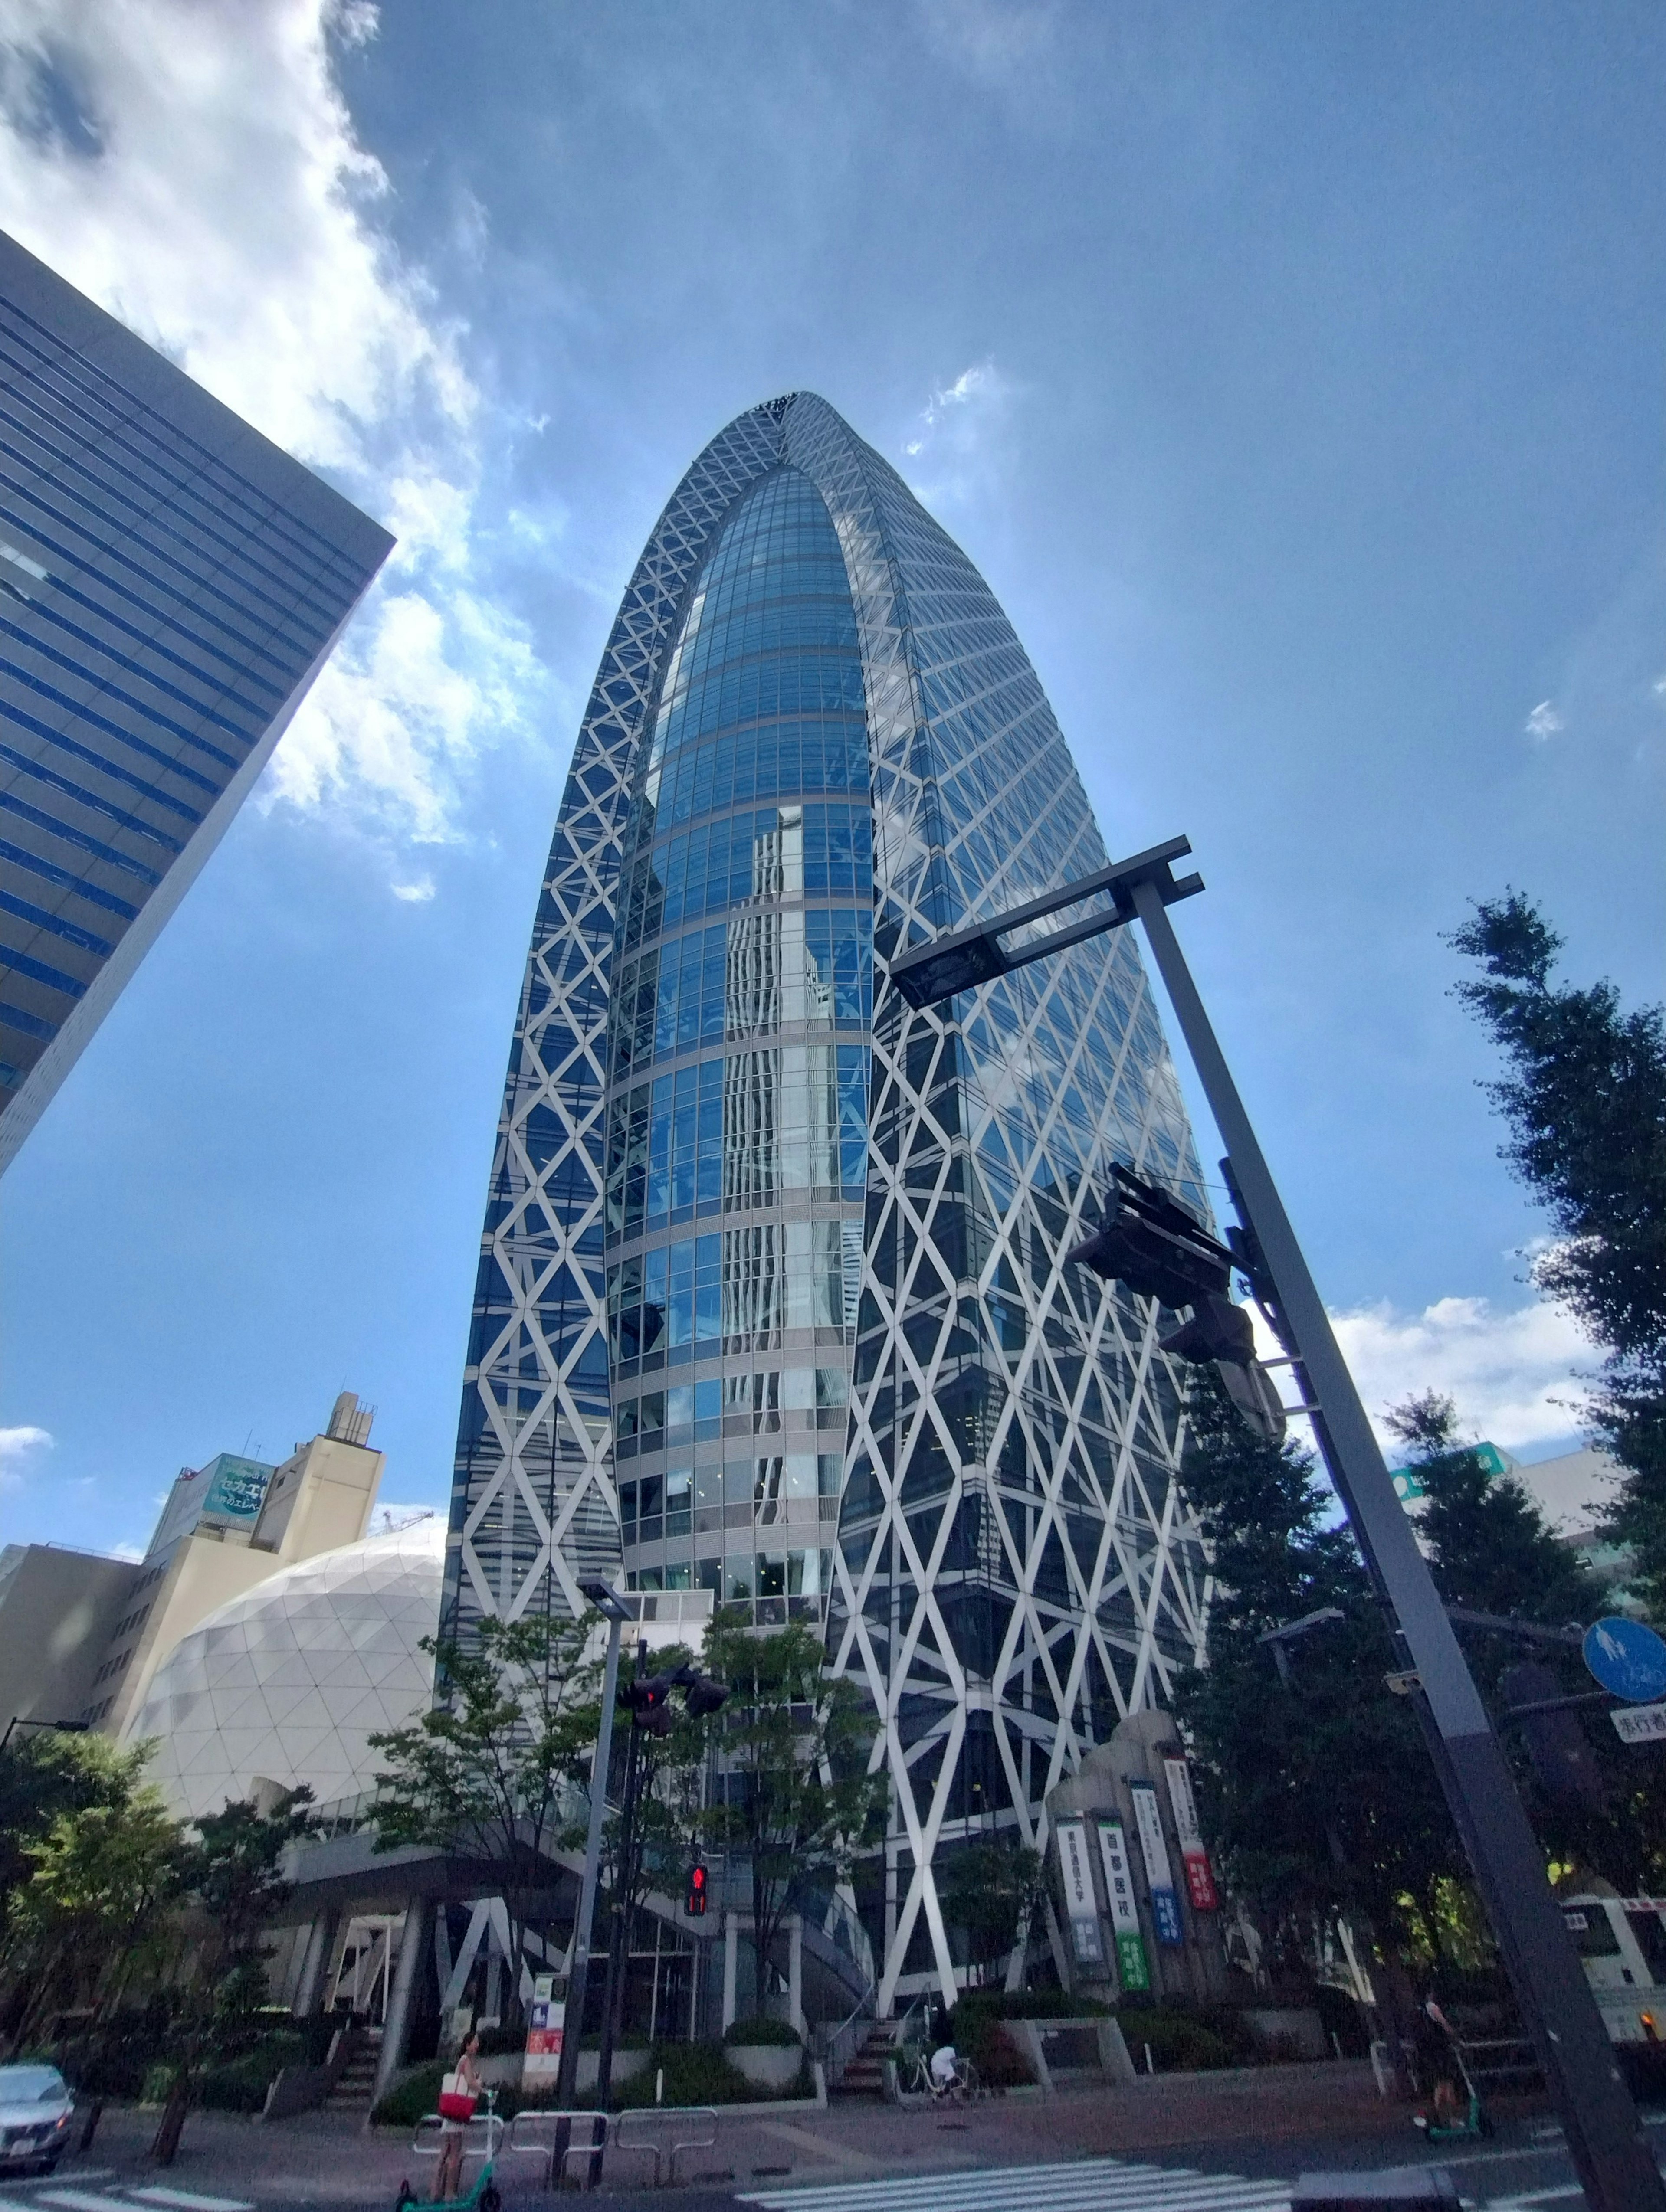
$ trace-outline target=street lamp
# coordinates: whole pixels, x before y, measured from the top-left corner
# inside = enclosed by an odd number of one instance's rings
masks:
[[[1328,1470],[1406,1653],[1419,1717],[1565,2130],[1576,2170],[1594,2212],[1666,2212],[1666,2191],[1617,2067],[1606,2029],[1546,1877],[1544,1863],[1510,1770],[1391,1480],[1294,1233],[1167,915],[1168,906],[1203,889],[1199,875],[1174,878],[1170,864],[1192,848],[1179,836],[1015,909],[909,950],[891,963],[890,978],[908,1004],[919,1010],[1137,919],[1141,922],[1229,1158],[1222,1164],[1243,1221],[1231,1256],[1284,1340],[1303,1399]],[[1023,927],[1093,898],[1109,901],[1081,921],[1010,950],[1000,940]],[[1199,1298],[1222,1295],[1201,1268],[1191,1278]]]

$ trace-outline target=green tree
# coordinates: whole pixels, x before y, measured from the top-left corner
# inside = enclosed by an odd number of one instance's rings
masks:
[[[586,1656],[596,1615],[571,1619],[540,1614],[510,1621],[489,1615],[476,1624],[469,1644],[429,1638],[421,1646],[436,1659],[436,1702],[416,1723],[368,1739],[386,1765],[377,1775],[374,1815],[379,1850],[423,1844],[479,1863],[502,1888],[512,1927],[511,2005],[519,2006],[528,1907],[551,1884],[551,1854],[582,1836],[573,1817],[569,1793],[587,1786],[589,1759],[597,1732],[596,1668]]]
[[[1655,1765],[1620,1744],[1603,1723],[1590,1730],[1571,1712],[1529,1729],[1508,1718],[1521,1691],[1553,1695],[1587,1690],[1590,1683],[1576,1648],[1565,1652],[1465,1626],[1459,1631],[1478,1684],[1488,1701],[1537,1835],[1548,1856],[1562,1864],[1590,1868],[1628,1893],[1654,1888],[1666,1863],[1666,1796],[1654,1784]],[[1490,1476],[1476,1449],[1462,1440],[1456,1408],[1450,1399],[1429,1391],[1389,1410],[1387,1419],[1426,1494],[1419,1525],[1439,1591],[1448,1603],[1524,1621],[1586,1625],[1607,1608],[1608,1588],[1551,1529],[1523,1485],[1510,1476]],[[1511,1686],[1508,1675],[1525,1664],[1540,1672],[1541,1683]]]
[[[938,1881],[939,1899],[946,1927],[962,1931],[966,1938],[968,1963],[981,1983],[990,1969],[1012,1949],[1040,1902],[1043,1883],[1040,1854],[1008,1838],[994,1837],[970,1841],[951,1852]]]
[[[702,1831],[715,1846],[745,1856],[749,1867],[760,2005],[784,1920],[805,1883],[824,1875],[843,1878],[885,1802],[885,1780],[866,1771],[873,1721],[854,1683],[826,1674],[821,1639],[799,1622],[759,1634],[734,1614],[719,1613],[708,1630],[703,1649],[705,1667],[731,1692],[728,1702],[710,1724],[720,1762],[723,1796],[702,1815]]]
[[[70,2011],[100,2013],[116,2002],[146,1963],[154,1963],[162,1917],[182,1887],[185,1856],[183,1826],[169,1814],[159,1791],[141,1778],[152,1746],[146,1743],[124,1753],[107,1745],[81,1767],[81,1781],[96,1780],[101,1794],[96,1800],[55,1813],[42,1834],[21,1846],[29,1873],[13,1890],[7,1925],[7,1965],[27,1989],[16,2040],[26,2043],[55,2014]]]
[[[1556,1240],[1532,1262],[1534,1280],[1578,1317],[1607,1355],[1586,1416],[1629,1475],[1609,1522],[1614,1539],[1632,1547],[1639,1564],[1639,1590],[1657,1617],[1666,1617],[1666,1010],[1656,1005],[1624,1012],[1614,985],[1605,981],[1582,988],[1553,980],[1562,942],[1531,902],[1514,892],[1475,905],[1473,918],[1449,940],[1485,972],[1456,988],[1499,1048],[1509,1073],[1486,1088],[1510,1131],[1500,1154],[1546,1211]]]
[[[0,1943],[3,1947],[13,1895],[34,1871],[27,1848],[44,1838],[57,1817],[94,1804],[123,1802],[141,1765],[100,1735],[52,1729],[19,1730],[0,1749]]]
[[[280,1864],[289,1846],[306,1835],[311,1826],[312,1790],[304,1785],[280,1794],[273,1805],[263,1807],[252,1800],[228,1800],[220,1814],[201,1816],[179,1857],[179,1886],[189,1895],[205,1929],[181,1980],[178,2064],[151,2152],[159,2164],[173,2162],[202,2063],[214,2056],[234,2055],[267,1994],[262,1940],[265,1925],[289,1893]]]
[[[1523,1485],[1511,1475],[1492,1475],[1476,1448],[1461,1438],[1456,1406],[1450,1398],[1432,1391],[1408,1399],[1386,1413],[1387,1425],[1403,1446],[1426,1495],[1419,1528],[1444,1601],[1504,1616],[1558,1626],[1574,1621],[1587,1624],[1602,1612],[1608,1589],[1555,1534]]]
[[[1252,1434],[1209,1372],[1196,1370],[1189,1388],[1184,1481],[1213,1550],[1214,1582],[1206,1666],[1182,1676],[1173,1704],[1196,1755],[1205,1820],[1230,1887],[1256,1911],[1275,1960],[1300,1955],[1315,1918],[1350,1911],[1368,1923],[1386,1958],[1440,1948],[1444,1887],[1464,1874],[1460,1848],[1408,1700],[1389,1693],[1384,1677],[1400,1663],[1358,1549],[1310,1455],[1292,1440],[1275,1447]],[[1288,1685],[1262,1635],[1327,1607],[1343,1614],[1288,1647]]]

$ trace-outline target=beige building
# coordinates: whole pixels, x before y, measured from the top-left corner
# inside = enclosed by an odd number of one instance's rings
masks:
[[[104,1651],[78,1717],[115,1737],[140,1704],[156,1669],[185,1637],[213,1612],[284,1569],[364,1537],[381,1476],[385,1455],[368,1444],[373,1413],[347,1391],[337,1398],[325,1431],[297,1446],[289,1458],[276,1468],[222,1455],[206,1469],[182,1474],[161,1516],[150,1548],[122,1596],[122,1611],[104,1638]]]

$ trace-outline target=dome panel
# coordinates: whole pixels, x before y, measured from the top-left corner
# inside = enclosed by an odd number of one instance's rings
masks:
[[[433,1661],[417,1647],[436,1632],[444,1563],[445,1525],[437,1516],[390,1534],[370,1538],[279,1572],[215,1612],[184,1638],[157,1669],[124,1733],[124,1743],[159,1739],[151,1771],[175,1810],[190,1816],[217,1812],[229,1796],[245,1796],[255,1775],[311,1786],[319,1803],[370,1790],[380,1758],[368,1748],[368,1735],[408,1724],[427,1708],[432,1694]]]

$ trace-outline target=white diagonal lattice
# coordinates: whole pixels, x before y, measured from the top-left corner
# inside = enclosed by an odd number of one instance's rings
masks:
[[[1185,1116],[1135,945],[1125,933],[918,1015],[879,982],[873,1004],[866,1202],[852,1338],[842,1354],[852,1385],[828,1631],[831,1662],[865,1686],[880,1723],[874,1753],[892,1784],[884,1904],[882,2004],[911,1984],[956,1982],[932,1866],[938,1854],[991,1827],[1043,1843],[1045,1790],[1126,1712],[1162,1698],[1175,1665],[1201,1650],[1207,1583],[1195,1525],[1176,1482],[1180,1403],[1153,1312],[1062,1261],[1097,1220],[1112,1160],[1133,1163],[1207,1217]],[[816,487],[837,537],[860,649],[871,787],[876,973],[893,950],[1090,872],[1105,855],[1072,761],[1024,652],[981,577],[895,476],[820,399],[800,394],[739,418],[696,463],[650,541],[603,663],[561,815],[515,1038],[483,1249],[453,1518],[455,1614],[572,1597],[575,1571],[616,1546],[603,1287],[606,989],[627,932],[615,927],[628,817],[636,844],[632,948],[653,937],[664,888],[648,868],[659,785],[642,745],[678,638],[701,653],[702,562],[717,562],[726,517],[772,471],[800,471]],[[783,971],[760,921],[776,886],[755,873],[735,902],[728,959],[755,999]],[[725,1206],[745,1208],[759,1253],[796,1218],[750,1162],[724,1156]],[[725,1060],[726,1121],[756,1150],[770,1050]],[[629,1182],[628,1105],[644,1093],[614,1036],[615,1183]],[[633,1267],[665,1241],[635,1228]],[[748,560],[771,559],[761,520]]]

